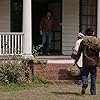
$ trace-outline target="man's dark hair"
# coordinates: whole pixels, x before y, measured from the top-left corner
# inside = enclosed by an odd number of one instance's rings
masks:
[[[50,10],[46,11],[51,13],[51,18],[53,15],[53,11]]]
[[[90,28],[88,28],[87,30],[86,28],[85,35],[92,36],[93,34],[93,30]]]
[[[52,14],[54,13],[50,10],[46,11],[49,12]]]

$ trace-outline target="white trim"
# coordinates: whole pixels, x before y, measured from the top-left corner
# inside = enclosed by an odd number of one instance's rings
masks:
[[[24,33],[20,32],[0,32],[0,35],[24,35]]]
[[[31,0],[23,0],[23,34],[24,32],[23,41],[23,55],[29,55],[27,56],[31,55],[30,56],[32,55],[31,50],[32,52],[32,28],[31,21],[32,23],[31,16],[32,18],[31,14],[32,16],[31,9]]]
[[[73,64],[74,62],[74,60],[47,60],[47,63],[50,64]]]
[[[100,39],[100,0],[98,0],[97,3],[97,37],[99,37]]]
[[[65,56],[61,55],[57,55],[59,56],[53,55],[49,56],[38,56],[35,58],[40,59],[47,59],[51,60],[49,59],[53,60],[51,59],[56,60],[60,60],[64,59],[65,61],[65,59],[70,60],[71,58],[71,56],[67,56],[63,55]]]

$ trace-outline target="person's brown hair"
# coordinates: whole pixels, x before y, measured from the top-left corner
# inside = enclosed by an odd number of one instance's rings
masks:
[[[50,12],[51,14],[51,16],[53,16],[53,12],[50,10],[48,10],[47,13]]]
[[[87,30],[86,28],[85,35],[92,36],[93,34],[93,30],[90,28],[88,28]]]

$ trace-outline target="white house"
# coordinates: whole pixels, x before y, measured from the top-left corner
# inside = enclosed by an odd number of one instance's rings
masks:
[[[1,55],[6,54],[15,54],[13,53],[30,56],[32,55],[31,50],[32,52],[32,45],[34,45],[34,40],[39,41],[40,38],[39,33],[35,33],[39,31],[40,30],[38,30],[36,22],[39,22],[41,17],[45,14],[42,13],[45,13],[46,9],[53,9],[55,13],[57,19],[62,21],[62,29],[56,29],[54,39],[54,43],[52,47],[52,49],[54,45],[54,49],[62,50],[61,51],[61,53],[65,55],[70,55],[72,51],[71,51],[73,46],[74,46],[76,40],[77,34],[80,31],[84,32],[86,29],[86,28],[90,27],[94,29],[94,30],[97,34],[98,37],[100,37],[100,0],[0,0],[0,53]],[[38,31],[33,31],[36,30]],[[39,17],[39,21],[38,19]]]

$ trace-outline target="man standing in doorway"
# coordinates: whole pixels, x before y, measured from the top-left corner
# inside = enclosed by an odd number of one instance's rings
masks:
[[[54,21],[52,17],[53,13],[52,11],[48,10],[47,12],[47,16],[42,18],[40,25],[40,33],[42,36],[42,41],[43,47],[42,54],[50,55],[50,51],[51,41],[51,35],[54,23]]]

